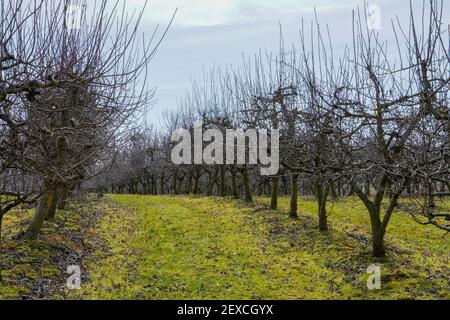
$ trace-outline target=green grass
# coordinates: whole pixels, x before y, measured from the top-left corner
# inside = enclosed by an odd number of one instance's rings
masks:
[[[0,300],[11,299],[66,299],[70,292],[65,286],[65,268],[69,262],[68,255],[75,257],[85,255],[84,250],[92,245],[91,241],[96,236],[89,231],[93,229],[90,225],[96,222],[96,214],[91,207],[79,206],[78,208],[72,207],[65,211],[59,211],[56,219],[45,223],[38,240],[30,241],[16,237],[26,230],[33,215],[33,210],[17,208],[5,216],[4,221],[1,265],[3,279],[0,283]]]
[[[382,261],[371,258],[370,251],[369,219],[363,205],[354,197],[335,202],[330,218],[331,232],[324,234],[318,232],[316,224],[316,206],[313,199],[299,199],[300,220],[296,221],[287,218],[288,199],[280,198],[280,211],[269,211],[265,205],[269,199],[258,199],[258,204],[251,206],[229,199],[200,197],[140,196],[111,196],[116,203],[105,204],[103,217],[97,226],[97,233],[105,244],[104,250],[96,250],[84,264],[89,276],[81,291],[71,294],[73,299],[87,298],[94,299],[446,299],[450,298],[449,239],[436,229],[418,225],[408,216],[400,212],[395,213],[388,231],[389,257]],[[367,267],[374,264],[382,268],[382,290],[370,291],[366,288]]]

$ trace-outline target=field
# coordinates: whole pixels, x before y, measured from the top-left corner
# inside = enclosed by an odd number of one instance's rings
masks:
[[[299,198],[299,221],[287,217],[288,198],[280,198],[280,210],[272,211],[267,208],[269,199],[259,197],[253,206],[227,198],[175,196],[151,196],[116,195],[99,198],[94,196],[72,203],[68,210],[59,212],[56,221],[47,223],[39,241],[16,240],[15,235],[25,228],[32,214],[30,210],[16,211],[6,216],[4,229],[3,280],[0,284],[0,299],[256,299],[450,299],[449,238],[436,229],[418,225],[408,216],[400,211],[396,212],[388,230],[389,257],[384,260],[373,259],[370,254],[369,219],[361,202],[355,198],[340,199],[330,205],[330,233],[323,234],[316,229],[315,202],[309,198]],[[82,273],[82,288],[71,291],[65,287],[67,265],[81,265]],[[366,283],[368,277],[367,268],[372,265],[381,266],[381,290],[368,290]]]

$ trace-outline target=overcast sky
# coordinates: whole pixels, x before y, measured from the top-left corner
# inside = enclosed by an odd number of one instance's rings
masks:
[[[286,44],[298,42],[298,32],[302,17],[307,22],[314,20],[314,7],[317,12],[321,23],[328,24],[332,32],[335,50],[338,51],[351,40],[351,25],[352,9],[365,6],[363,0],[195,0],[150,0],[145,13],[143,27],[150,37],[155,25],[159,23],[163,26],[169,21],[175,9],[179,9],[173,25],[151,64],[150,83],[157,86],[156,101],[148,116],[149,123],[158,124],[164,110],[176,108],[178,99],[183,97],[190,84],[191,78],[201,78],[204,67],[207,71],[213,66],[240,65],[243,55],[254,55],[261,47],[276,50],[279,39],[279,22],[282,26]],[[408,22],[409,0],[368,0],[369,5],[378,5],[381,13],[381,32],[388,41],[392,41],[391,20],[397,13],[402,21]],[[146,1],[142,0],[127,0],[127,8],[140,8]],[[444,9],[445,21],[450,23],[449,15]],[[423,0],[413,0],[418,9]]]

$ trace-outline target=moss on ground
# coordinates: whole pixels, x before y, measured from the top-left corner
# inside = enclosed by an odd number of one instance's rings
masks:
[[[26,240],[19,237],[26,230],[33,215],[33,209],[19,208],[7,214],[4,219],[3,241],[2,270],[3,280],[0,284],[0,300],[11,299],[67,299],[70,292],[66,287],[67,277],[66,271],[68,266],[73,265],[83,266],[83,260],[98,248],[102,248],[101,240],[94,231],[96,223],[101,214],[99,200],[92,196],[78,199],[69,205],[66,210],[58,211],[54,221],[46,221],[38,239],[34,241]]]
[[[449,261],[449,241],[438,230],[417,225],[410,217],[399,212],[394,215],[388,238],[390,256],[384,261],[373,259],[370,254],[370,240],[367,214],[357,199],[349,198],[336,202],[330,218],[331,232],[324,234],[317,231],[314,200],[305,198],[299,201],[300,218],[297,222],[287,217],[288,199],[280,199],[280,211],[269,211],[266,206],[268,199],[258,199],[258,204],[251,206],[230,199],[201,197],[139,196],[112,196],[124,209],[118,209],[114,205],[115,218],[108,218],[102,226],[106,234],[110,230],[119,230],[125,226],[136,226],[119,233],[118,238],[109,238],[110,246],[117,249],[116,254],[106,259],[98,257],[92,265],[87,267],[92,281],[77,297],[100,299],[122,298],[131,299],[446,299],[450,298]],[[382,272],[382,290],[368,291],[366,284],[368,266],[378,264]]]
[[[299,220],[292,220],[287,215],[289,200],[281,197],[279,211],[272,211],[267,208],[268,198],[259,198],[253,207],[227,198],[117,195],[102,199],[92,197],[80,208],[59,213],[56,221],[47,225],[41,238],[36,242],[17,241],[7,234],[5,256],[16,259],[7,262],[6,281],[0,285],[0,298],[38,297],[36,283],[47,283],[40,298],[81,299],[450,299],[449,240],[437,229],[418,225],[408,216],[400,211],[395,213],[388,231],[389,257],[384,260],[373,259],[370,253],[369,218],[363,206],[356,198],[340,199],[334,203],[330,218],[331,232],[323,234],[317,230],[316,207],[314,199],[304,198],[299,199]],[[82,266],[83,280],[82,290],[68,291],[65,287],[64,269],[68,261]],[[10,235],[24,229],[31,213],[25,210],[9,216],[5,224]],[[382,290],[370,291],[366,288],[367,268],[371,265],[381,266]]]

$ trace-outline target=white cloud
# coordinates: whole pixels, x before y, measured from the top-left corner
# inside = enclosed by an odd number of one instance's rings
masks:
[[[219,25],[227,23],[233,20],[234,15],[238,9],[238,4],[239,0],[150,0],[147,6],[145,16],[146,20],[161,23],[168,22],[176,9],[178,8],[178,12],[174,23],[179,26],[184,27],[207,26]],[[144,0],[128,0],[128,4],[133,6],[135,9],[142,7],[145,2]]]
[[[286,13],[310,11],[315,7],[319,10],[324,10],[339,9],[356,0],[342,0],[339,2],[329,0],[225,0],[149,0],[145,15],[145,19],[152,22],[163,23],[168,22],[176,8],[178,8],[178,13],[176,18],[174,24],[181,27],[196,27],[220,25],[226,24],[235,21],[242,21],[261,18],[261,15],[266,16],[272,16],[277,13]],[[127,0],[127,7],[136,9],[141,8],[146,0]]]

